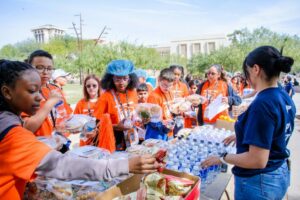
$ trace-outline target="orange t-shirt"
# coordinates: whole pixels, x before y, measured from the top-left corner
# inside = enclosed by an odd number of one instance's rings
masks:
[[[184,127],[187,128],[193,128],[198,125],[197,119],[195,118],[193,118],[185,116],[184,119]],[[198,112],[198,108],[195,108],[195,112],[197,113]],[[196,115],[197,117],[197,114]]]
[[[95,110],[97,108],[96,105],[99,100],[99,98],[94,102],[88,101],[84,98],[80,100],[77,104],[74,111],[74,114],[81,114],[94,116]]]
[[[39,129],[34,133],[37,136],[47,136],[51,135],[52,132],[54,127],[54,122],[56,118],[54,111],[52,116],[50,111],[47,117],[41,125]],[[57,87],[51,84],[46,84],[46,87],[41,87],[42,96],[43,98],[41,102],[40,103],[40,109],[43,109],[43,107],[49,97],[51,90],[57,90],[62,93],[62,91]],[[65,98],[63,97],[64,104],[67,114],[71,114],[72,113],[72,109],[71,108],[67,103]],[[23,112],[21,115],[25,122],[26,124],[26,118],[31,117]]]
[[[147,102],[149,103],[158,104],[162,109],[162,114],[163,120],[172,119],[171,111],[170,110],[170,106],[173,102],[174,100],[173,96],[171,92],[168,92],[168,94],[164,94],[161,90],[160,87],[157,87],[149,96]]]
[[[148,91],[148,95],[149,94],[153,91],[153,88],[151,84],[147,83],[146,83]]]
[[[126,117],[124,115],[122,108],[123,106],[125,112],[127,118],[128,112],[129,111],[130,117],[132,117],[135,107],[138,103],[138,98],[136,90],[127,90],[127,96],[126,98],[126,93],[118,93],[118,95],[115,91],[116,101],[113,95],[112,91],[108,90],[109,91],[105,91],[100,97],[99,100],[96,105],[97,108],[94,113],[96,118],[100,120],[101,116],[106,113],[110,114],[110,119],[111,117],[112,124],[117,124]],[[118,101],[117,99],[117,95],[119,96],[122,106],[118,103],[119,105],[118,107],[116,106]],[[128,96],[128,100],[127,102],[127,98]],[[117,111],[119,110],[120,112]]]
[[[173,94],[174,98],[176,98],[185,97],[189,95],[189,93],[187,85],[180,81],[181,82],[176,83],[175,81],[174,83],[171,90]]]
[[[202,111],[203,121],[206,123],[215,123],[217,119],[218,119],[220,115],[228,115],[228,110],[226,110],[216,115],[213,119],[209,120],[208,118],[204,117],[205,110],[206,108],[209,104],[209,102],[212,102],[218,95],[222,94],[223,97],[227,97],[228,95],[228,87],[226,82],[220,80],[210,85],[208,81],[204,83],[203,88],[202,86],[201,96],[207,97],[206,98],[210,101],[202,105]]]
[[[1,168],[0,173],[0,199],[6,199],[17,200],[22,199],[25,188],[26,183],[33,177],[35,170],[45,155],[51,151],[50,147],[37,140],[33,134],[29,131],[20,126],[12,128],[0,143],[0,164]]]

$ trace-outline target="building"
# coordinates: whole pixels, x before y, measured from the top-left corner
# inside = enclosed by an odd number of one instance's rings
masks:
[[[185,38],[174,40],[167,44],[163,44],[154,46],[151,46],[154,48],[163,56],[171,55],[172,54],[181,56],[190,59],[193,55],[201,53],[204,54],[208,54],[218,49],[223,46],[226,46],[228,43],[226,36],[222,35],[208,35],[206,36],[202,36],[191,38]]]
[[[54,26],[49,24],[48,24],[46,25],[45,25],[35,28],[31,30],[33,33],[36,40],[36,42],[41,43],[48,43],[51,38],[62,36],[64,35],[65,31]]]

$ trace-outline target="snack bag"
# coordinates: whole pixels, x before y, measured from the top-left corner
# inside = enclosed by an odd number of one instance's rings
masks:
[[[166,194],[166,181],[165,177],[161,174],[156,172],[145,176],[143,182],[145,186],[147,189],[147,196],[152,194],[153,195],[157,195],[157,197],[161,196],[165,196]]]
[[[187,102],[188,101],[194,106],[198,106],[200,104],[204,101],[204,97],[201,96],[197,94],[193,94],[186,97]]]
[[[193,181],[186,179],[177,177],[170,175],[164,175],[166,179],[167,184],[167,188],[166,193],[170,196],[184,196],[191,190],[192,186],[194,183]]]

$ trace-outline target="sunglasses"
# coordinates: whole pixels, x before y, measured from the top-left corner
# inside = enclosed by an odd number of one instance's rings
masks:
[[[91,87],[95,88],[98,86],[96,84],[92,84],[90,85],[86,85],[87,88],[93,88]]]

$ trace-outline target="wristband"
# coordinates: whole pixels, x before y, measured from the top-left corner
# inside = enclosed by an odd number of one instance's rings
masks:
[[[227,165],[228,163],[223,159],[226,157],[227,153],[225,153],[221,155],[220,160],[222,163]]]

